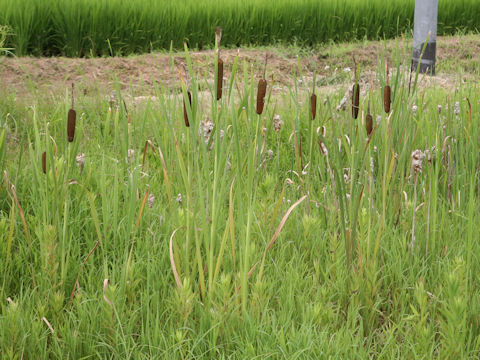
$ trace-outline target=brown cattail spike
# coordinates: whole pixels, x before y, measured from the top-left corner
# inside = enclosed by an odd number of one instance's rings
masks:
[[[265,55],[265,64],[264,69],[263,76],[264,77],[259,80],[257,90],[257,105],[256,110],[258,115],[261,115],[263,111],[266,92],[267,84],[265,77],[266,72],[267,60],[268,58],[266,53]]]
[[[387,114],[388,113],[390,112],[391,100],[391,88],[389,84],[389,74],[388,65],[386,62],[385,66],[386,70],[386,84],[384,88],[384,110]]]
[[[71,99],[72,103],[71,108],[68,113],[67,124],[67,137],[69,142],[72,142],[74,139],[76,123],[76,113],[74,109],[74,85],[72,82]]]
[[[384,88],[384,110],[387,114],[388,113],[390,112],[391,98],[391,89],[389,85],[386,85]]]
[[[223,79],[223,61],[220,56],[220,48],[222,33],[222,29],[221,27],[217,27],[215,37],[216,37],[217,55],[217,101],[221,99],[222,95]]]
[[[190,126],[189,121],[188,114],[187,112],[185,100],[184,101],[184,116],[185,126],[188,127]],[[187,95],[190,107],[192,106],[192,96],[190,91],[187,91]]]
[[[311,104],[311,112],[312,120],[314,120],[316,116],[317,98],[316,94],[314,92],[311,96],[310,100]]]
[[[352,115],[354,119],[357,119],[358,118],[359,108],[359,102],[360,88],[358,83],[356,83],[353,85],[352,96]]]
[[[46,154],[45,150],[42,154],[42,170],[45,175],[46,173]]]
[[[217,100],[220,100],[222,96],[223,78],[223,60],[219,58],[218,57],[217,65],[218,63],[218,68],[217,87]]]
[[[260,79],[258,83],[257,98],[257,102],[256,111],[258,115],[261,115],[263,111],[264,105],[264,99],[266,94],[267,82],[265,79]]]
[[[76,114],[75,110],[71,109],[70,109],[68,113],[67,133],[68,141],[71,142],[74,140],[75,129],[76,123]]]
[[[370,136],[373,130],[373,118],[368,108],[368,112],[366,116],[366,121],[365,123],[367,135]]]

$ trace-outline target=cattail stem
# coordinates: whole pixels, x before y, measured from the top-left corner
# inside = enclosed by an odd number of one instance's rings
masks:
[[[417,198],[417,184],[418,176],[416,173],[414,176],[414,202],[413,206],[412,225],[412,234],[410,246],[412,254],[413,253],[415,244],[415,221]]]

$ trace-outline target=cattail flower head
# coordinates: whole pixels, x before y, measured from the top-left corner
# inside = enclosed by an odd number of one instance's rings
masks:
[[[273,125],[274,131],[279,132],[281,129],[283,125],[283,121],[281,120],[280,115],[276,114],[275,113],[273,120]]]
[[[387,114],[388,113],[390,112],[391,100],[391,87],[388,85],[387,84],[384,88],[384,110]]]
[[[69,142],[71,142],[74,140],[76,121],[76,114],[75,110],[71,109],[68,111],[67,130],[67,137]]]
[[[184,108],[184,118],[185,126],[188,127],[190,126],[189,121],[187,109],[185,99],[184,100],[183,106]],[[190,107],[192,106],[192,95],[190,91],[187,91],[187,96]]]
[[[267,85],[267,81],[263,78],[259,80],[257,90],[257,102],[256,111],[258,115],[261,115],[263,111],[265,100],[266,91]]]
[[[412,153],[412,170],[413,170],[415,174],[421,173],[422,171],[423,159],[425,158],[425,154],[420,150],[419,151],[418,149],[413,152]]]
[[[46,154],[45,150],[42,154],[42,170],[45,175],[46,173]]]
[[[369,112],[366,116],[365,124],[367,135],[370,136],[373,130],[373,118],[371,114]]]
[[[313,121],[316,117],[317,107],[317,97],[315,93],[312,93],[310,100],[311,108],[311,115]]]
[[[360,91],[360,85],[357,83],[356,82],[353,86],[353,90],[352,105],[352,115],[355,120],[356,118],[357,120],[359,111]]]

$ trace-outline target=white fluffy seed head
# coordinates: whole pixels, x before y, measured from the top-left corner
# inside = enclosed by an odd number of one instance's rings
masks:
[[[76,162],[77,166],[79,166],[82,171],[85,163],[85,155],[84,153],[80,153],[76,155]]]
[[[418,149],[413,152],[412,153],[412,168],[415,174],[420,173],[422,172],[423,159],[425,158],[425,154],[420,150]]]
[[[457,100],[454,105],[454,113],[455,115],[459,115],[460,113],[460,104]]]
[[[412,108],[412,112],[415,117],[417,114],[418,107],[417,105],[413,105]]]
[[[273,125],[274,131],[279,132],[283,126],[283,122],[280,117],[280,115],[276,114],[275,113],[273,120]]]
[[[151,208],[153,207],[155,199],[155,196],[153,194],[149,194],[148,199],[148,207]]]

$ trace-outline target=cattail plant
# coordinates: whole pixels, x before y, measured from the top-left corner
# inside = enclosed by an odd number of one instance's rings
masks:
[[[359,108],[359,104],[360,98],[359,100],[360,92],[360,87],[358,81],[357,65],[355,59],[356,58],[353,58],[354,64],[354,72],[355,82],[353,86],[352,93],[352,115],[354,119],[358,119]]]
[[[46,152],[45,150],[42,154],[42,170],[45,175],[46,173]]]
[[[390,112],[391,100],[391,88],[389,84],[389,75],[388,66],[386,63],[386,84],[384,88],[384,110],[387,114],[388,113]]]
[[[67,137],[69,142],[73,142],[75,133],[76,119],[76,113],[74,109],[74,85],[72,82],[71,97],[71,104],[72,102],[71,108],[68,112],[67,129]]]
[[[258,83],[257,94],[257,102],[256,111],[258,115],[261,115],[263,112],[264,105],[266,92],[267,84],[265,77],[267,62],[267,54],[265,57],[265,65],[264,69],[263,78],[260,79]]]
[[[222,95],[223,79],[223,61],[220,56],[220,45],[221,41],[222,31],[221,27],[217,27],[216,29],[216,33],[217,55],[217,101],[221,99]]]
[[[317,99],[317,97],[315,93],[315,89],[316,75],[314,71],[313,83],[313,87],[312,92],[310,99],[311,111],[311,117],[313,121],[316,117]]]

